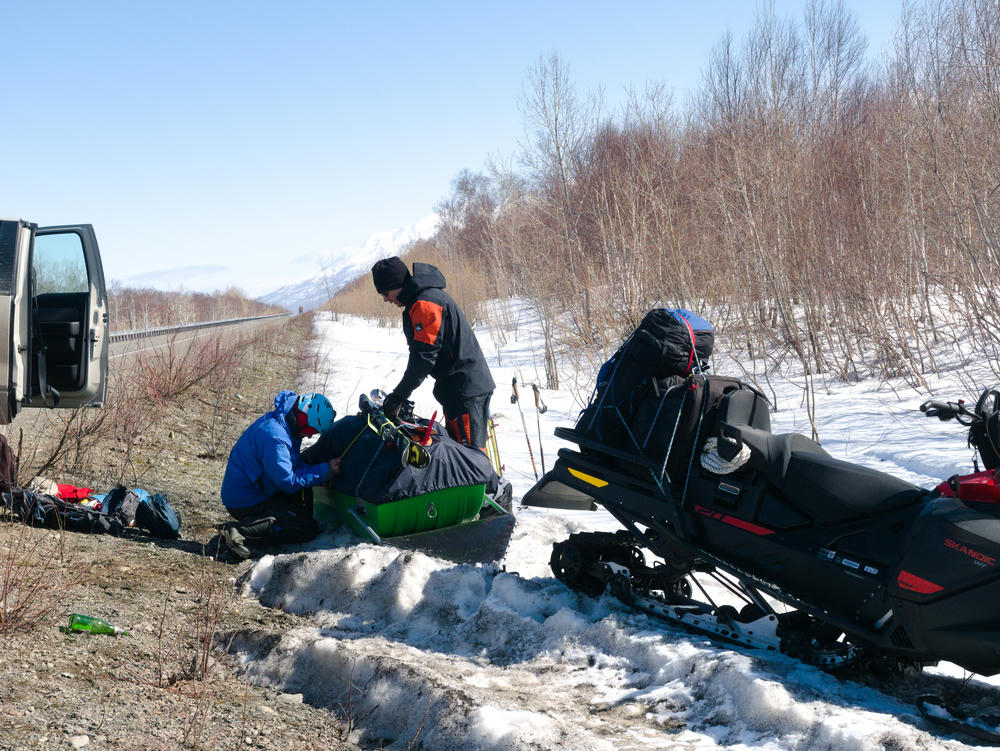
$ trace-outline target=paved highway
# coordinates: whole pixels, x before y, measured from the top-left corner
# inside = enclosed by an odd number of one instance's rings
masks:
[[[222,325],[186,330],[182,329],[167,333],[122,341],[112,341],[109,356],[109,363],[113,367],[121,363],[131,356],[166,349],[172,344],[176,347],[187,347],[196,340],[221,335],[228,336],[234,333],[246,333],[257,328],[278,325],[288,322],[289,316],[247,319],[241,322],[235,322]],[[112,332],[113,340],[117,332]]]

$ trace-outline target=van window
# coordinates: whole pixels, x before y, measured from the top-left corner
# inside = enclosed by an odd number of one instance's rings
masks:
[[[85,293],[89,291],[89,281],[86,268],[82,238],[75,232],[35,236],[34,253],[35,294],[58,293]]]

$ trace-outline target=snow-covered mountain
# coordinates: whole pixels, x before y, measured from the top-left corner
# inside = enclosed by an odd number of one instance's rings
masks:
[[[413,225],[394,230],[377,232],[370,236],[361,248],[351,248],[329,254],[319,260],[320,272],[298,283],[286,285],[258,298],[261,302],[279,305],[294,311],[300,306],[305,310],[313,309],[323,304],[339,290],[360,275],[367,273],[374,262],[382,258],[401,254],[416,241],[434,236],[439,224],[439,216],[433,212]]]

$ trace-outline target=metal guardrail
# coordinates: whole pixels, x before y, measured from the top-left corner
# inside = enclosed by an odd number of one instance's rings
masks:
[[[256,320],[261,320],[294,315],[294,313],[288,313],[276,314],[198,323],[133,330],[118,332],[114,332],[109,335],[109,342],[114,343],[199,329],[220,326],[238,324]]]

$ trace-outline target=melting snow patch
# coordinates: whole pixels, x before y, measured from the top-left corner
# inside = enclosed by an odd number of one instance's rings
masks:
[[[470,740],[484,748],[497,749],[519,749],[528,743],[540,748],[554,748],[559,745],[560,732],[551,719],[542,714],[526,711],[504,710],[493,707],[481,707],[474,712],[470,729]]]

